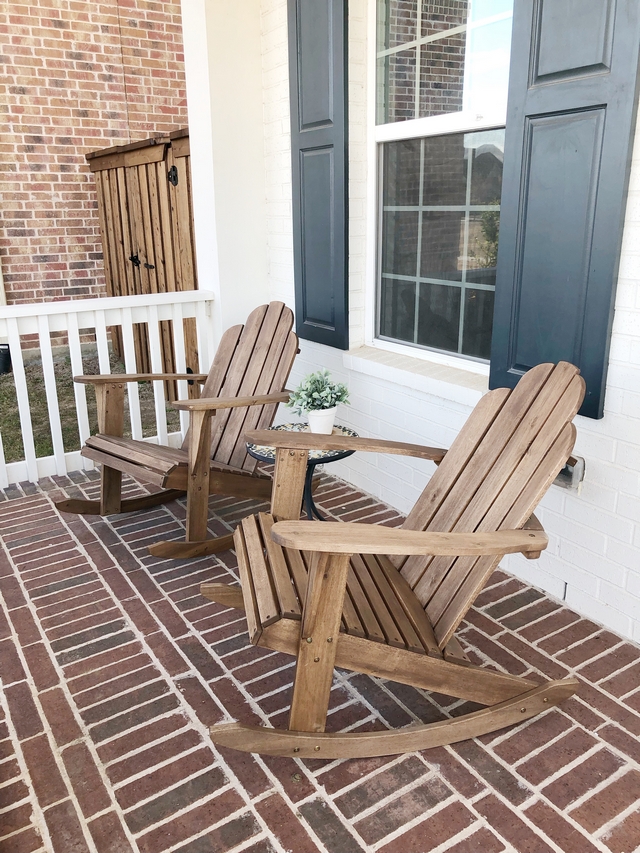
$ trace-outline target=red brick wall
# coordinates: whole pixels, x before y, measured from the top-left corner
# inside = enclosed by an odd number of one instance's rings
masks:
[[[4,69],[0,84],[3,132],[0,146],[2,161],[0,184],[0,254],[8,303],[104,295],[104,277],[94,181],[84,159],[87,152],[146,138],[187,125],[180,3],[148,0],[9,0],[0,13],[0,51]]]

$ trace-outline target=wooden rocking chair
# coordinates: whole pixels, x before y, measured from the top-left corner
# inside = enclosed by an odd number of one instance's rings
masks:
[[[518,552],[537,559],[549,540],[532,512],[569,457],[576,437],[572,422],[584,395],[584,382],[573,365],[540,365],[527,372],[514,390],[498,389],[484,395],[449,451],[391,442],[281,432],[267,440],[278,447],[271,512],[245,518],[234,534],[242,589],[214,583],[202,585],[202,594],[217,602],[245,609],[251,643],[298,657],[288,731],[236,723],[213,725],[211,735],[214,743],[245,751],[303,758],[348,758],[402,753],[472,738],[530,718],[574,693],[579,683],[573,678],[543,684],[471,665],[453,633],[503,555]],[[377,451],[429,458],[440,465],[400,530],[357,523],[323,523],[298,520],[308,448],[346,449]],[[334,665],[489,706],[457,718],[392,731],[360,733],[325,733],[325,724]],[[249,440],[264,443],[268,437],[254,431]]]
[[[186,542],[158,542],[148,548],[153,555],[163,557],[196,557],[227,549],[232,546],[233,534],[207,540],[208,497],[212,493],[267,500],[271,493],[272,479],[255,473],[257,462],[247,454],[243,435],[246,430],[270,427],[279,402],[287,402],[289,395],[284,389],[298,348],[298,338],[292,330],[293,318],[292,311],[279,301],[255,308],[245,324],[232,327],[224,333],[208,375],[147,374],[80,376],[75,381],[96,385],[99,433],[88,440],[80,453],[102,465],[100,501],[66,500],[55,504],[63,512],[104,515],[134,511],[164,503],[187,493]],[[123,437],[125,383],[157,379],[188,379],[205,383],[200,398],[172,403],[176,407],[190,412],[190,426],[181,450]],[[162,487],[163,491],[139,498],[121,499],[121,480],[123,471],[141,481]],[[213,414],[215,429],[211,429]]]

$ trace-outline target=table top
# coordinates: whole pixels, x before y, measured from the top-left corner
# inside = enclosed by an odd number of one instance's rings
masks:
[[[338,450],[309,450],[309,462],[315,463],[337,461],[353,454],[353,450],[344,451]],[[247,452],[255,458],[267,462],[275,460],[275,448],[251,443],[247,443]],[[284,431],[309,432],[308,424],[298,422],[282,424],[269,428],[275,430]],[[335,425],[332,431],[332,435],[358,437],[357,433],[352,429],[339,425]]]

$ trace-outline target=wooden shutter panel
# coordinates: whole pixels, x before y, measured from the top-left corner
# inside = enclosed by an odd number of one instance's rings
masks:
[[[346,37],[347,21],[346,0],[288,0],[290,81],[294,254],[297,333],[302,338],[344,349],[348,348],[347,211]]]
[[[524,372],[539,362],[566,360],[579,366],[588,386],[581,414],[594,418],[602,417],[615,291],[636,114],[640,13],[639,0],[516,0],[515,6],[505,151],[501,221],[491,362],[490,387],[513,386]]]

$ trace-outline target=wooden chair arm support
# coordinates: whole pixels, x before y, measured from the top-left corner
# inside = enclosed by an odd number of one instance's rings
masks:
[[[282,430],[255,430],[245,433],[245,441],[265,446],[298,450],[325,450],[378,452],[423,458],[438,463],[443,459],[447,451],[445,449],[428,447],[407,443],[347,436],[327,435],[303,432],[289,432]]]
[[[183,380],[196,381],[203,384],[207,378],[207,374],[185,374],[163,373],[154,374],[144,373],[140,374],[116,374],[82,375],[73,377],[74,382],[82,384],[104,384],[145,381],[168,380]]]
[[[357,553],[395,555],[416,555],[477,556],[515,553],[539,552],[547,547],[549,537],[542,531],[520,530],[503,530],[495,532],[447,533],[422,532],[389,528],[359,523],[322,524],[306,521],[280,521],[272,527],[272,539],[281,546],[305,551],[350,554]]]
[[[203,398],[191,400],[184,400],[173,402],[171,405],[180,410],[193,411],[204,411],[256,405],[263,405],[273,403],[288,402],[290,392],[285,391],[278,393],[242,397],[214,398]]]

